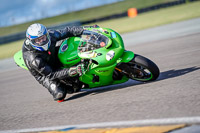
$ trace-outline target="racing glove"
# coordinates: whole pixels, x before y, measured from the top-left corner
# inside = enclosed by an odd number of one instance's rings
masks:
[[[76,76],[77,75],[81,76],[85,71],[84,68],[84,64],[80,64],[74,67],[71,67],[68,72],[69,76],[72,77]]]

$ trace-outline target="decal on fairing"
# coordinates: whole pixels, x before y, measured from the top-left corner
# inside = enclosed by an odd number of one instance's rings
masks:
[[[110,33],[112,38],[116,38],[117,37],[115,32],[112,32]]]
[[[65,60],[68,62],[70,62],[78,59],[80,58],[75,58],[70,60]]]
[[[108,72],[110,70],[98,70],[98,72]]]
[[[106,55],[106,60],[110,61],[112,58],[113,60],[113,58],[115,54],[116,53],[112,50],[110,50]]]
[[[68,48],[68,45],[66,44],[64,44],[61,49],[61,52],[65,52]]]

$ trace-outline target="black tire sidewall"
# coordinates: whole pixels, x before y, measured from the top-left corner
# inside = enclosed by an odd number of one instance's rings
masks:
[[[144,67],[149,70],[152,74],[154,76],[148,81],[152,81],[157,79],[160,73],[160,71],[157,65],[152,61],[147,58],[140,55],[135,54],[135,57],[128,63],[132,63],[140,65]]]

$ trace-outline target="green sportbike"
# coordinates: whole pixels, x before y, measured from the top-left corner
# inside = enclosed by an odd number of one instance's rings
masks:
[[[83,63],[85,67],[85,72],[75,80],[73,79],[66,79],[66,84],[71,83],[72,85],[81,87],[81,89],[88,89],[105,86],[123,83],[130,79],[144,82],[153,81],[157,79],[160,73],[159,69],[155,63],[148,59],[140,55],[135,54],[131,51],[125,50],[124,44],[122,39],[120,35],[112,29],[106,28],[96,27],[98,28],[90,27],[86,27],[81,37],[71,37],[65,40],[60,46],[58,54],[58,58],[63,65],[62,68],[69,68],[78,64]],[[27,69],[22,56],[22,51],[20,51],[14,55],[14,59],[17,65],[25,69]]]

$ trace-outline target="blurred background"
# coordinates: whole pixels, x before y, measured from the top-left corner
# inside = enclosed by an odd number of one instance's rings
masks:
[[[100,0],[102,1],[96,0],[34,0],[30,1],[24,0],[17,0],[13,1],[9,0],[0,0],[0,55],[0,59],[8,58],[13,56],[21,47],[25,38],[25,32],[29,25],[33,23],[40,23],[44,24],[48,28],[62,28],[69,25],[75,25],[79,26],[84,25],[92,25],[97,24],[102,27],[105,27],[113,29],[120,33],[125,33],[140,30],[165,24],[172,23],[184,20],[200,17],[200,2],[197,0]]]
[[[199,133],[200,113],[200,93],[199,89],[200,83],[200,57],[200,0],[30,0],[0,0],[0,86],[0,108],[0,130],[10,130],[61,126],[94,123],[115,122],[120,123],[124,121],[131,121],[140,123],[142,121],[150,120],[149,125],[153,127],[155,123],[151,120],[159,120],[168,125],[171,119],[188,127],[192,122],[199,125],[197,131]],[[53,102],[52,96],[48,94],[47,90],[37,83],[30,73],[20,68],[15,64],[13,55],[21,49],[25,38],[25,31],[32,23],[39,23],[43,24],[49,29],[53,28],[58,29],[71,25],[83,26],[96,24],[102,27],[112,29],[121,34],[126,49],[149,58],[157,64],[161,72],[157,82],[143,83],[130,80],[126,83],[118,85],[105,87],[101,87],[97,89],[85,91],[67,96],[67,101],[61,103]],[[77,126],[68,126],[73,130]],[[111,132],[119,132],[113,129]],[[191,133],[188,129],[186,133]],[[149,131],[147,127],[145,131]]]
[[[120,1],[121,0],[101,0],[103,1],[95,0],[46,0],[34,0],[30,1],[24,0],[14,0],[16,1],[8,0],[0,0],[1,3],[0,8],[0,19],[1,17],[0,27],[2,27],[14,25],[24,23],[30,21],[37,20],[54,16],[58,15],[75,11],[79,11],[88,8],[109,4]]]

